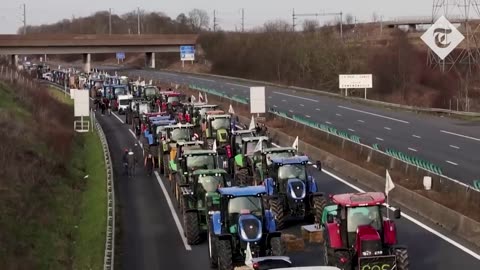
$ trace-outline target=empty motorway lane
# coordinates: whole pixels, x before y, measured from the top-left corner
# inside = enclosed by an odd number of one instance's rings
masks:
[[[397,111],[366,106],[326,96],[315,95],[290,89],[271,86],[266,86],[267,106],[283,112],[309,118],[314,121],[332,126],[360,137],[362,143],[370,145],[377,143],[383,148],[390,148],[425,159],[441,167],[444,174],[470,185],[476,179],[480,179],[480,154],[480,122],[471,122],[425,115],[419,115],[411,112]],[[258,84],[200,75],[185,75],[176,73],[150,70],[130,70],[126,73],[151,79],[160,80],[182,84],[194,84],[204,87],[212,88],[228,94],[249,97],[249,86],[258,86]]]
[[[209,270],[206,242],[196,247],[187,245],[182,234],[182,218],[168,192],[168,183],[161,178],[154,176],[148,178],[141,164],[142,150],[129,129],[123,122],[124,116],[103,116],[96,114],[104,129],[111,150],[114,169],[116,193],[120,203],[122,229],[121,248],[122,252],[121,261],[122,269],[151,270],[169,269],[188,270]],[[445,234],[434,235],[430,229],[440,230],[434,226],[426,223],[419,226],[405,216],[398,221],[399,239],[402,244],[408,245],[412,263],[411,269],[433,269],[438,270],[461,269],[480,269],[480,255],[472,252],[457,243],[452,244],[444,239],[451,239]],[[343,183],[341,178],[329,173],[321,173],[312,169],[312,174],[317,180],[321,190],[330,193],[353,192],[356,188]],[[134,147],[140,164],[135,179],[129,179],[122,175],[122,162],[121,158],[124,147]],[[298,266],[317,265],[322,264],[322,256],[318,248],[311,248],[304,252],[289,254]],[[289,228],[287,232],[300,234],[300,226]]]

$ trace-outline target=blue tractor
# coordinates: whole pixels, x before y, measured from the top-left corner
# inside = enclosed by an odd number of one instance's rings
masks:
[[[251,257],[256,258],[268,256],[284,256],[286,249],[285,245],[281,239],[281,232],[277,231],[274,217],[270,210],[264,208],[262,197],[266,194],[264,186],[247,186],[245,187],[233,187],[219,188],[220,200],[219,211],[212,211],[208,226],[209,255],[211,267],[221,270],[232,270],[235,262],[244,261],[247,256],[247,252],[251,252]]]
[[[327,201],[324,193],[318,192],[318,188],[314,178],[308,174],[307,169],[309,159],[305,156],[294,156],[296,157],[278,158],[272,158],[268,170],[268,177],[264,181],[264,185],[268,196],[266,196],[266,203],[275,216],[277,226],[280,230],[284,228],[286,220],[290,217],[303,218],[311,221],[320,222],[322,213]]]

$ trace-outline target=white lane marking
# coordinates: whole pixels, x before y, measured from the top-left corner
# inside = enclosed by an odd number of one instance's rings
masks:
[[[393,130],[389,127],[384,127],[384,129],[389,130]]]
[[[293,113],[293,110],[289,110],[289,112]]]
[[[443,130],[440,131],[440,132],[456,136],[465,138],[477,141],[480,141],[480,139],[478,138],[468,136],[460,134],[447,131]]]
[[[402,120],[386,116],[369,112],[355,109],[343,106],[339,106],[337,107],[342,108],[344,109],[358,112],[370,115],[375,116],[382,118],[407,124],[411,124],[409,122]]]
[[[446,162],[455,166],[458,166],[458,164],[454,162],[447,160],[446,161]]]
[[[282,100],[282,102],[286,102],[286,100]]]
[[[310,115],[306,115],[307,119],[308,118],[312,117]]]
[[[274,109],[275,108],[279,107],[277,105],[273,105]]]
[[[226,83],[226,84],[239,87],[250,88],[250,86],[248,86],[232,83]]]
[[[123,124],[125,123],[116,113],[112,112],[112,115],[115,117]]]
[[[306,100],[318,103],[320,101],[312,99],[308,98],[301,97],[292,95],[279,92],[272,92],[279,95],[282,95],[295,98]]]
[[[342,115],[337,113],[336,116],[337,116],[341,117]]]
[[[191,76],[187,76],[190,78],[200,80],[211,82],[215,82],[215,80],[200,78]]]
[[[316,111],[320,111],[320,109],[318,108],[316,108]]]
[[[432,228],[429,227],[406,213],[402,213],[402,216],[413,223],[438,237],[454,246],[478,260],[480,260],[480,254],[478,254],[450,238],[446,236]],[[365,193],[365,191],[330,172],[322,168],[322,172],[323,172],[338,181],[361,193]],[[387,204],[385,204],[390,210],[394,211],[397,209]],[[276,147],[280,147],[278,144],[272,143]]]
[[[357,120],[358,122],[365,123],[365,121],[363,120]]]
[[[137,139],[137,137],[134,132],[130,129],[128,129],[130,133],[134,138],[137,142],[138,140],[139,145],[142,149],[142,155],[145,156],[145,150],[141,141]]]
[[[190,245],[188,244],[187,240],[184,235],[184,231],[177,214],[175,210],[174,209],[173,204],[169,195],[169,194],[166,189],[162,180],[157,171],[155,171],[155,175],[158,182],[164,194],[166,200],[169,207],[174,220],[179,233],[184,245],[186,250],[191,251],[192,249]]]
[[[300,106],[304,107],[305,105],[304,104],[300,104]]]
[[[421,136],[415,135],[415,134],[411,136],[419,139],[421,139]]]
[[[460,147],[453,145],[449,145],[450,147],[456,149],[460,149]]]
[[[137,137],[135,133],[130,129],[128,129],[131,135],[136,139],[137,139]]]
[[[380,141],[384,141],[384,139],[377,137],[375,138]]]
[[[352,132],[356,132],[355,131],[354,129],[349,129],[351,128],[347,129]]]
[[[324,123],[331,125],[332,123],[328,121],[327,121]]]
[[[417,150],[413,148],[408,148],[408,150],[415,152],[417,152]]]

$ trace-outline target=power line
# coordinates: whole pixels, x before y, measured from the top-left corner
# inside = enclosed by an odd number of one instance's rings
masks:
[[[324,13],[326,12],[320,13],[313,13],[299,14],[295,14],[295,10],[293,10],[293,15],[292,13],[293,21],[293,25],[292,23],[293,29],[294,32],[295,30],[295,23],[296,17],[311,17],[316,16],[314,17],[323,16],[340,16],[340,35],[342,39],[343,37],[343,13],[342,11],[337,13],[334,12],[330,13]]]

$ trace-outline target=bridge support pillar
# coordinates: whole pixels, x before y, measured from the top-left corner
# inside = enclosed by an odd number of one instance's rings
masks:
[[[90,73],[91,69],[91,54],[87,53],[88,54],[83,54],[83,58],[84,72],[89,73]]]
[[[155,53],[153,52],[148,52],[145,54],[146,62],[146,67],[155,69]]]
[[[18,55],[10,55],[10,60],[9,60],[11,65],[18,66],[18,63],[19,59]]]

